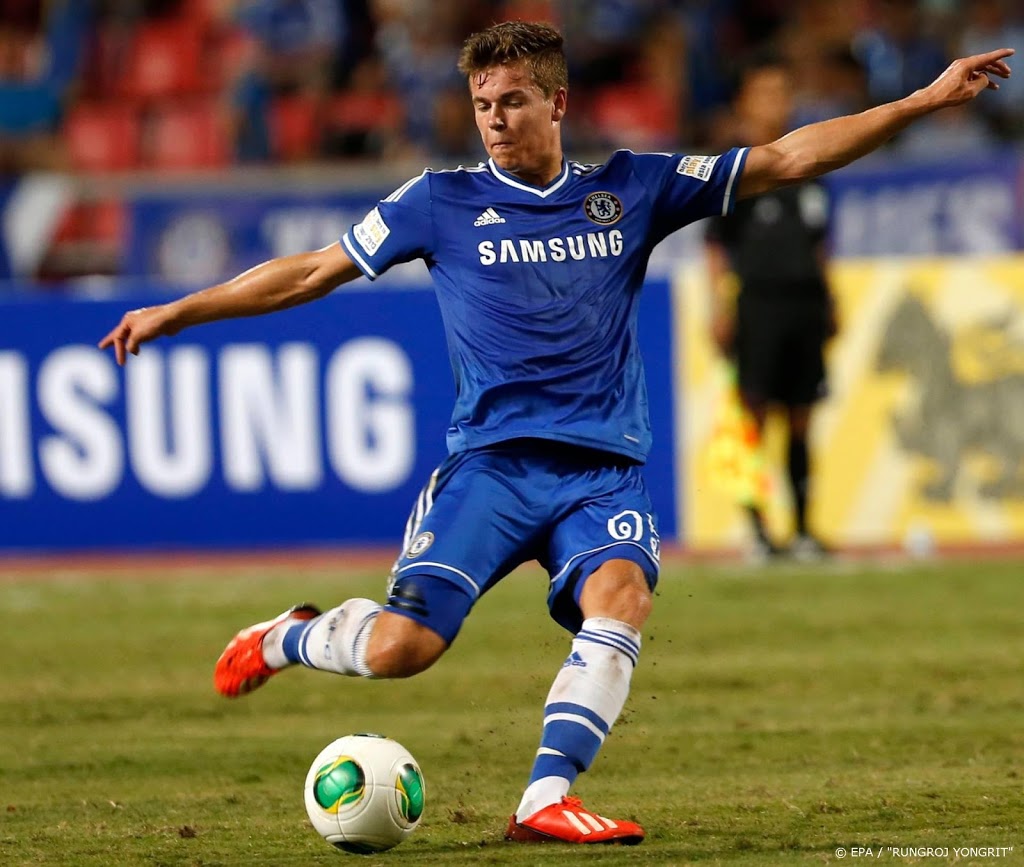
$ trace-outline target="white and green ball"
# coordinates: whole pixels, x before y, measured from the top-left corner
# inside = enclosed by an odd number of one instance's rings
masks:
[[[418,825],[424,810],[425,784],[421,770],[412,755],[396,741],[377,734],[356,734],[339,738],[323,749],[313,762],[306,776],[304,794],[307,813],[314,827],[329,843],[345,851],[358,854],[370,854],[392,848],[404,840]]]

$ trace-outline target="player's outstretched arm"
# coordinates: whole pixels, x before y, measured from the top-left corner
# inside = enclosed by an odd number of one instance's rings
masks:
[[[846,165],[876,149],[915,120],[936,111],[969,102],[985,89],[998,89],[996,78],[1008,78],[1011,70],[1005,60],[1014,53],[1013,49],[1006,48],[956,60],[931,84],[900,100],[882,105],[857,114],[833,119],[803,127],[769,144],[752,147],[747,157],[738,191],[739,197],[748,197],[815,177]]]
[[[224,283],[190,294],[170,303],[128,311],[121,320],[98,344],[101,349],[113,346],[118,364],[124,365],[128,353],[137,354],[141,345],[162,336],[171,336],[188,327],[217,320],[258,315],[288,308],[322,297],[338,286],[362,275],[338,242],[320,250],[277,258],[259,265]]]

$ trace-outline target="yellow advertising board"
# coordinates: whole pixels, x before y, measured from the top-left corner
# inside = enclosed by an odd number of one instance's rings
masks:
[[[833,263],[831,278],[839,309],[840,332],[827,353],[831,394],[816,413],[811,434],[814,469],[811,525],[826,541],[842,546],[1003,544],[1024,542],[1024,256],[991,258],[848,260]],[[727,418],[725,379],[709,338],[707,276],[698,264],[683,271],[676,285],[677,382],[681,384],[678,428],[680,538],[694,551],[732,548],[746,540],[746,522],[737,502],[751,486],[728,479],[731,450],[722,447],[723,418]],[[787,482],[779,469],[785,434],[777,422],[766,430],[763,462],[769,524],[782,539],[790,533]]]

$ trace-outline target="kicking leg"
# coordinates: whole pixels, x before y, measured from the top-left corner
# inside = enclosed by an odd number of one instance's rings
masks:
[[[296,606],[273,620],[244,629],[230,643],[216,664],[214,678],[216,690],[229,698],[253,691],[282,669],[293,664],[350,676],[397,678],[413,676],[431,666],[443,654],[455,636],[473,603],[472,597],[445,581],[429,576],[411,576],[396,585],[384,608],[369,599],[353,598],[322,614],[311,605]]]
[[[604,562],[584,583],[579,602],[584,621],[572,644],[571,652],[554,682],[546,700],[542,738],[528,786],[505,835],[507,839],[526,842],[552,840],[581,843],[639,843],[644,837],[643,829],[631,822],[607,819],[587,811],[577,799],[565,797],[578,775],[590,766],[625,703],[641,643],[640,630],[651,610],[651,592],[642,569],[632,561],[620,559]]]

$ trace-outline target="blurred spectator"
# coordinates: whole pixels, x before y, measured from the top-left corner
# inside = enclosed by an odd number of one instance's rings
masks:
[[[234,63],[229,75],[229,101],[233,123],[232,135],[235,159],[240,162],[261,162],[270,159],[272,152],[270,125],[270,115],[273,92],[265,66],[265,51],[256,39],[243,31],[236,34],[233,47]]]
[[[264,161],[276,156],[314,155],[316,122],[332,86],[336,60],[346,42],[347,22],[343,4],[336,0],[237,0],[234,18],[250,38],[240,50],[240,62],[235,72],[231,100],[235,116],[235,156],[242,161]],[[304,124],[306,131],[294,137],[300,140],[287,155],[280,153],[274,123],[277,97],[295,95],[305,102],[287,105],[283,112],[302,104],[309,118]],[[288,123],[297,113],[293,111],[282,123]]]
[[[570,81],[577,87],[587,89],[610,83],[616,83],[632,75],[641,45],[653,20],[669,6],[664,0],[592,0],[586,3],[563,0],[558,5],[558,13],[566,40],[566,50]]]
[[[878,104],[898,99],[928,84],[942,72],[949,62],[941,39],[930,32],[918,0],[879,0],[877,21],[856,34],[852,47],[855,55],[865,68],[871,103]]]
[[[863,67],[851,51],[845,46],[820,46],[810,58],[811,62],[807,64],[806,74],[798,75],[793,97],[794,103],[792,122],[794,128],[812,123],[862,111],[869,106],[866,78]],[[790,59],[794,69],[801,69],[800,61]]]
[[[1011,18],[1011,10],[1014,5],[1008,0],[967,0],[964,25],[959,42],[959,53],[967,55],[980,53],[995,47],[1009,46],[1024,50],[1024,14],[1017,3],[1016,15]],[[1016,76],[1000,84],[998,99],[978,99],[976,107],[990,122],[997,133],[1005,138],[1020,137],[1024,132],[1024,77]]]
[[[316,158],[325,154],[325,124],[331,112],[331,95],[340,87],[344,87],[372,51],[373,23],[368,0],[234,0],[231,18],[238,29],[234,35],[235,61],[230,72],[229,98],[235,119],[234,130],[236,157],[242,161],[284,161]]]
[[[679,19],[668,13],[662,13],[649,20],[633,47],[634,53],[622,78],[593,88],[593,93],[581,95],[585,110],[577,112],[574,129],[585,137],[571,142],[573,148],[594,145],[602,149],[621,147],[655,151],[673,150],[679,147],[684,111],[690,97],[686,79],[688,48],[685,32]]]
[[[566,124],[566,142],[575,154],[617,145],[656,150],[709,146],[727,127],[728,98],[738,72],[752,55],[769,45],[786,55],[795,73],[794,123],[802,124],[853,112],[902,95],[932,80],[946,63],[945,42],[968,54],[999,44],[1024,45],[1024,24],[1013,0],[594,0],[482,0],[469,4],[456,0],[85,0],[0,0],[0,158],[4,165],[61,165],[53,131],[66,113],[69,88],[95,113],[131,113],[141,134],[132,165],[110,165],[110,169],[150,165],[149,129],[171,99],[218,111],[229,123],[235,161],[273,162],[330,158],[419,156],[448,163],[480,156],[464,82],[452,69],[464,36],[492,22],[514,18],[551,20],[563,29],[573,78],[573,110]],[[131,93],[126,72],[139,55],[140,33],[156,22],[202,40],[199,85],[171,96]],[[964,112],[941,117],[932,140],[956,149],[988,141],[973,122],[980,112],[1001,137],[1024,135],[1024,77],[1003,84],[998,99],[981,99]],[[77,72],[84,29],[90,27],[91,60],[84,78]],[[907,153],[928,150],[924,127],[904,143]]]
[[[780,28],[776,43],[791,70],[794,89],[792,123],[795,127],[861,111],[870,105],[864,68],[851,49],[852,42],[863,23],[860,16],[862,0],[804,0],[794,6],[785,24]]]
[[[46,6],[46,15],[41,10],[41,4],[16,0],[1,0],[0,5],[0,173],[18,173],[29,170],[59,168],[63,163],[58,128],[67,94],[77,75],[90,17],[88,0],[56,0]]]
[[[312,93],[324,93],[331,85],[335,60],[345,42],[347,23],[343,4],[335,0],[239,0],[235,17],[243,27],[256,38],[263,50],[261,70],[273,92],[291,92],[297,90]]]
[[[727,118],[731,112],[729,101],[736,82],[747,58],[772,42],[787,18],[786,9],[788,4],[774,0],[676,0],[674,5],[682,19],[688,48],[684,75],[687,81],[686,116],[685,126],[693,140],[687,143],[706,146],[719,135],[719,126],[728,124]]]
[[[347,86],[332,96],[324,124],[320,153],[326,157],[363,157],[386,158],[399,154],[402,149],[402,123],[403,115],[401,102],[389,87],[386,69],[379,57],[373,55],[362,60],[349,76]]]
[[[464,37],[478,26],[482,7],[491,12],[496,11],[487,4],[465,4],[452,0],[375,0],[373,7],[377,22],[376,49],[383,62],[390,83],[401,101],[404,118],[404,134],[407,150],[423,156],[434,154],[456,159],[477,151],[466,82],[456,68],[458,54]]]

